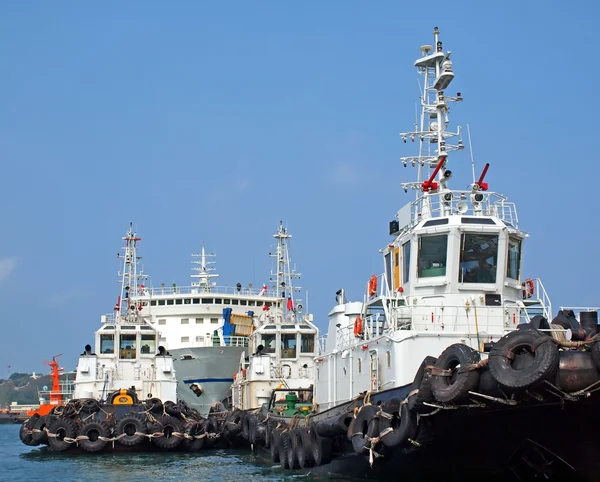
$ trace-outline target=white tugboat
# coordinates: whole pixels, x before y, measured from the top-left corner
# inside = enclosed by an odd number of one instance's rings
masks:
[[[416,181],[401,184],[405,192],[416,190],[416,198],[399,210],[389,229],[391,239],[382,250],[383,272],[366,280],[363,301],[347,302],[343,289],[337,292],[338,303],[330,313],[325,347],[316,360],[314,411],[309,417],[283,416],[272,410],[261,410],[255,425],[265,431],[264,444],[270,446],[272,460],[287,468],[311,468],[312,473],[331,473],[378,478],[410,478],[417,475],[420,480],[560,480],[597,480],[600,462],[591,447],[600,443],[595,426],[600,420],[600,404],[594,392],[600,388],[600,346],[598,331],[598,308],[560,309],[555,316],[541,280],[527,277],[523,271],[524,241],[529,235],[521,229],[515,205],[502,195],[491,191],[485,178],[489,165],[462,190],[451,190],[450,155],[464,149],[459,130],[450,129],[449,107],[463,100],[462,94],[448,95],[445,91],[455,78],[450,53],[444,51],[436,27],[433,45],[424,45],[414,65],[423,78],[420,120],[412,132],[400,134],[405,143],[419,146],[416,155],[400,158],[404,166],[417,168]]]
[[[281,291],[281,299],[286,300],[285,304],[273,309],[265,307],[253,328],[248,349],[242,353],[232,388],[232,406],[237,409],[244,410],[259,408],[270,401],[275,388],[279,388],[281,397],[287,390],[289,396],[294,396],[305,402],[312,402],[312,388],[314,377],[314,362],[319,331],[313,323],[312,314],[305,313],[302,302],[296,295],[301,289],[294,286],[294,280],[300,278],[300,274],[295,272],[290,259],[288,245],[291,236],[281,223],[275,236],[277,243],[276,249],[271,255],[275,261],[275,268],[272,274],[275,284]]]
[[[159,398],[164,401],[177,401],[177,384],[173,359],[159,343],[159,334],[143,315],[144,306],[141,301],[134,299],[132,295],[143,289],[143,283],[146,278],[138,269],[138,263],[141,258],[137,253],[137,243],[141,240],[130,227],[124,239],[124,253],[118,255],[122,262],[122,268],[119,273],[121,289],[113,314],[102,316],[103,325],[95,334],[95,347],[93,351],[90,345],[79,358],[74,385],[74,398],[86,399],[90,398],[111,403],[107,398],[109,394],[124,390],[134,390],[141,399]]]

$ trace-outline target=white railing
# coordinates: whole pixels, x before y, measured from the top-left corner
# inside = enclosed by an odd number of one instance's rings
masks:
[[[441,192],[428,193],[420,197],[411,203],[411,217],[409,226],[399,226],[405,229],[409,228],[424,219],[453,215],[476,216],[493,216],[509,223],[516,228],[518,227],[518,216],[515,203],[509,201],[503,196],[497,193],[480,191],[476,192],[452,190],[439,191]],[[475,201],[471,196],[481,195],[481,201]],[[429,215],[425,215],[425,207],[429,202]],[[446,200],[444,196],[450,196],[450,200]]]
[[[137,293],[131,292],[131,298],[140,299],[164,296],[179,295],[229,295],[250,296],[262,298],[277,298],[279,293],[275,290],[266,290],[263,294],[262,287],[257,288],[253,287],[243,287],[239,289],[235,286],[212,286],[208,287],[190,286],[165,286],[158,287],[145,287],[143,290],[138,287]]]
[[[327,345],[327,334],[324,335],[318,338],[318,352],[316,352],[320,355],[327,353],[326,347]]]

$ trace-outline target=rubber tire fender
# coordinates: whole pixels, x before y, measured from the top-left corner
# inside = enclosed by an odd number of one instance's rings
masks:
[[[144,406],[146,410],[151,412],[152,413],[162,413],[163,411],[163,405],[162,401],[158,398],[153,398],[149,399],[144,402]]]
[[[452,370],[453,374],[450,376],[434,375],[432,382],[432,392],[436,400],[443,403],[457,403],[469,397],[468,392],[477,389],[480,373],[476,370],[469,370],[463,371],[455,369],[460,365],[461,368],[470,365],[476,364],[480,361],[480,357],[479,353],[470,347],[462,343],[458,343],[449,346],[444,350],[435,363],[436,368],[444,370]]]
[[[418,390],[416,394],[409,398],[409,407],[419,413],[429,413],[435,409],[422,404],[425,402],[432,402],[434,399],[432,388],[433,377],[431,368],[427,368],[434,366],[437,360],[435,357],[427,356],[423,360],[414,378],[412,386],[412,390]]]
[[[223,429],[225,433],[230,436],[235,436],[242,432],[242,428],[244,419],[246,415],[243,411],[239,410],[235,410],[227,416]]]
[[[270,449],[271,461],[274,463],[279,463],[280,459],[279,445],[280,443],[281,433],[279,429],[273,428],[271,432],[270,441]]]
[[[36,420],[35,424],[33,428],[40,431],[32,433],[33,441],[33,445],[46,444],[46,446],[49,442],[47,434],[44,430],[50,422],[49,418],[46,414],[46,416],[42,416]]]
[[[324,465],[332,461],[332,442],[330,439],[322,437],[318,435],[313,431],[311,431],[312,437],[312,457],[314,461],[315,466],[319,466]]]
[[[157,437],[151,439],[153,443],[162,449],[171,450],[179,446],[183,439],[181,437],[172,435],[173,432],[181,432],[182,428],[179,419],[169,415],[162,417],[156,422],[151,425],[151,433],[161,432],[165,435]]]
[[[19,433],[20,439],[25,445],[32,446],[36,446],[40,444],[39,440],[38,442],[34,441],[33,434],[28,432],[33,429],[34,429],[36,424],[40,417],[40,414],[34,414],[29,418],[22,423]]]
[[[559,368],[559,351],[557,346],[549,336],[534,330],[514,330],[503,337],[491,348],[488,363],[492,375],[499,384],[506,387],[515,389],[531,387],[553,376]],[[521,353],[531,353],[534,357],[533,363],[521,369],[515,369],[513,363],[515,356]]]
[[[174,402],[170,401],[166,401],[164,404],[164,411],[169,415],[173,417],[175,417],[179,419],[181,416],[181,410],[179,406]]]
[[[381,438],[381,442],[386,446],[390,447],[401,446],[407,446],[409,439],[414,439],[418,430],[418,416],[416,412],[410,409],[409,404],[402,403],[399,399],[395,398],[388,401],[384,406],[384,412],[392,415],[391,419],[384,417],[379,417],[379,431],[380,435],[385,430],[391,427],[393,431],[388,433]]]
[[[88,436],[89,440],[80,440],[78,443],[81,448],[88,452],[97,452],[103,449],[107,445],[107,441],[100,440],[100,437],[109,437],[110,433],[110,427],[106,422],[102,421],[97,422],[92,420],[83,424],[79,431],[79,435],[83,435]]]
[[[206,418],[204,425],[204,433],[208,435],[209,434],[213,434],[217,433],[217,428],[212,418]],[[214,447],[217,441],[215,437],[204,437],[204,445],[206,448],[210,448]]]
[[[101,408],[97,400],[96,400],[92,398],[88,398],[90,399],[85,399],[81,400],[81,406],[80,411],[85,414],[90,414],[98,412]]]
[[[310,467],[314,465],[314,461],[312,457],[311,436],[310,431],[309,433],[310,428],[298,428],[298,434],[300,438],[300,444],[298,447],[298,451],[297,455],[299,467],[302,469]]]
[[[370,448],[370,443],[366,438],[374,435],[373,433],[369,434],[369,427],[370,423],[376,416],[379,410],[378,406],[370,405],[363,405],[360,409],[348,428],[348,436],[351,440],[354,451],[358,453],[364,453],[364,450]]]
[[[243,418],[242,423],[242,434],[245,440],[249,441],[250,443],[250,434],[252,422],[253,421],[251,420],[255,418],[255,414],[246,413],[246,416]]]
[[[49,446],[52,451],[56,452],[60,452],[68,450],[73,445],[63,440],[66,437],[74,438],[77,436],[78,428],[75,422],[71,419],[63,417],[58,417],[50,423],[48,428],[49,432],[58,435],[58,437],[49,437]]]
[[[594,364],[598,371],[600,371],[600,341],[597,341],[592,344],[591,353],[592,360]]]
[[[140,434],[148,434],[148,431],[145,416],[138,414],[130,414],[124,416],[117,420],[114,431],[116,437],[124,433],[126,435],[116,441],[124,446],[134,446],[145,441],[146,437]]]
[[[300,468],[299,461],[299,452],[303,451],[301,435],[299,429],[294,429],[289,432],[290,445],[291,444],[290,448],[288,451],[288,465],[290,469],[296,469]]]
[[[292,444],[289,432],[282,432],[280,436],[278,442],[279,460],[281,468],[290,469],[289,462],[289,452],[291,449],[291,444]]]
[[[184,449],[190,452],[195,452],[199,451],[204,447],[205,443],[206,437],[202,437],[204,438],[183,439],[181,445]],[[191,422],[186,426],[185,433],[191,436],[195,436],[204,434],[204,430],[205,420]]]

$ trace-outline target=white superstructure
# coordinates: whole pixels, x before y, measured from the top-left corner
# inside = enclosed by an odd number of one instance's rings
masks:
[[[164,401],[177,401],[175,370],[172,357],[164,353],[159,353],[159,334],[146,320],[142,314],[144,308],[143,303],[134,300],[132,294],[143,288],[144,275],[138,272],[137,244],[140,240],[130,227],[125,237],[124,253],[117,255],[123,262],[120,278],[121,291],[112,316],[102,316],[103,323],[100,329],[95,333],[94,348],[86,349],[79,358],[74,385],[74,398],[93,398],[106,401],[109,394],[114,391],[134,389],[140,399],[159,398]]]
[[[274,236],[277,240],[276,251],[271,255],[275,260],[276,268],[273,272],[281,299],[286,300],[285,304],[273,309],[265,307],[253,327],[248,348],[241,354],[232,389],[232,407],[244,410],[258,408],[268,402],[274,388],[301,389],[309,389],[313,387],[314,373],[314,360],[319,331],[313,323],[313,314],[305,313],[302,303],[295,295],[301,289],[294,285],[294,280],[300,278],[300,274],[292,268],[288,244],[291,236],[281,223],[278,230]],[[301,396],[310,392],[299,392]]]

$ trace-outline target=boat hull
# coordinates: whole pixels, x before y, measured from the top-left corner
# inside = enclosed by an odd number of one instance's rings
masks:
[[[178,399],[185,402],[188,406],[197,410],[205,416],[217,402],[223,402],[229,398],[234,374],[238,369],[241,354],[247,348],[235,346],[217,346],[213,347],[203,347],[169,350],[173,357],[176,373]],[[198,397],[191,388],[193,384],[201,388],[202,394]]]

